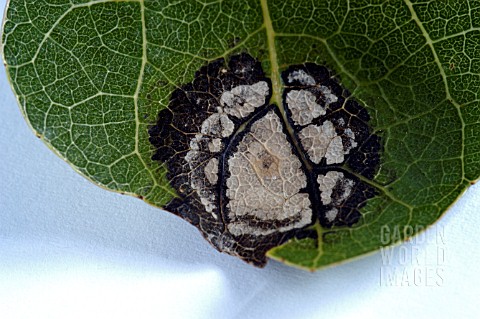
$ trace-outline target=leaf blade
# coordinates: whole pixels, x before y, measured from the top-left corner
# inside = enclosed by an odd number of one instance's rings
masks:
[[[381,227],[427,226],[435,222],[468,185],[480,177],[479,112],[476,88],[480,78],[475,57],[479,6],[469,2],[451,3],[398,1],[384,4],[352,2],[347,6],[337,1],[248,1],[204,2],[188,1],[181,3],[112,1],[53,4],[46,1],[17,1],[10,2],[2,40],[7,70],[24,115],[36,133],[59,155],[83,175],[102,187],[140,197],[154,205],[163,207],[177,195],[168,180],[166,167],[152,160],[153,148],[148,142],[148,129],[154,122],[158,113],[168,105],[171,91],[190,81],[195,71],[207,62],[246,50],[261,60],[273,83],[273,104],[282,105],[282,86],[280,72],[288,66],[308,61],[331,66],[343,84],[370,112],[374,129],[385,141],[385,152],[380,170],[371,184],[381,191],[380,197],[372,200],[362,209],[364,219],[353,229],[316,229],[320,240],[295,240],[271,251],[268,256],[309,268],[316,268],[372,251],[384,245],[380,239]],[[438,18],[448,21],[445,30],[438,26]],[[244,16],[237,17],[238,8],[243,8]],[[47,19],[40,12],[50,12]],[[409,235],[404,232],[399,241]]]

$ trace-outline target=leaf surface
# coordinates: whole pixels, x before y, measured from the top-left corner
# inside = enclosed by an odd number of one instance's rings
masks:
[[[476,1],[294,1],[275,0],[181,1],[43,1],[11,0],[7,9],[2,38],[4,61],[22,112],[34,131],[53,150],[81,174],[104,188],[137,196],[158,207],[164,207],[179,196],[168,175],[168,167],[152,158],[156,150],[149,141],[149,129],[156,123],[158,114],[168,106],[173,91],[192,81],[200,68],[213,61],[246,52],[260,62],[271,84],[271,103],[282,109],[285,84],[280,75],[291,66],[308,62],[327,66],[334,74],[337,81],[369,112],[371,133],[380,136],[382,145],[380,164],[373,180],[358,176],[378,192],[361,207],[361,219],[352,226],[326,227],[315,221],[310,228],[316,236],[295,237],[268,252],[268,256],[299,267],[314,269],[367,253],[409,237],[435,222],[480,174],[480,112],[477,93],[480,82],[479,41],[480,3]],[[397,228],[399,235],[384,237],[386,228],[392,235]]]

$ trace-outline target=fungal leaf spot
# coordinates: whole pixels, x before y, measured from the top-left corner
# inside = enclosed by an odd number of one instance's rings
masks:
[[[167,165],[170,184],[177,190],[178,196],[165,207],[197,226],[207,240],[220,251],[228,253],[258,266],[266,264],[266,252],[291,238],[312,236],[311,226],[318,222],[323,228],[352,227],[362,218],[361,209],[376,193],[375,189],[365,181],[374,177],[379,165],[380,140],[369,127],[369,116],[365,109],[342,88],[326,67],[311,63],[291,66],[282,73],[284,88],[282,105],[269,105],[271,85],[258,60],[245,53],[230,57],[228,63],[223,59],[212,61],[197,72],[193,81],[180,87],[172,93],[168,107],[160,112],[157,123],[149,129],[150,141],[156,149],[153,159]]]

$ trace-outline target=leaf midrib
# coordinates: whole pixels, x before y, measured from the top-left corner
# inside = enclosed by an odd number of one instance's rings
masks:
[[[266,32],[270,64],[270,72],[272,84],[272,95],[271,100],[275,103],[280,107],[282,104],[282,98],[281,81],[275,43],[275,32],[273,28],[272,22],[268,6],[267,0],[260,0],[262,9],[262,13]]]

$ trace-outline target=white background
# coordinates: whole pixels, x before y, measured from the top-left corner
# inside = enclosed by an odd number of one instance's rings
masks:
[[[76,173],[35,137],[22,117],[5,75],[5,69],[0,67],[0,318],[346,318],[354,316],[377,318],[428,318],[472,318],[477,314],[480,291],[480,255],[478,251],[480,216],[480,185],[473,186],[425,236],[388,251],[393,253],[393,258],[387,261],[385,254],[379,253],[345,264],[311,273],[289,268],[272,260],[265,269],[256,269],[232,257],[221,254],[208,245],[195,228],[175,216],[150,206],[139,200],[100,189]],[[385,282],[384,273],[397,274],[399,280],[392,285]],[[5,0],[0,0],[0,7],[4,8]],[[412,252],[421,256],[411,259]]]

